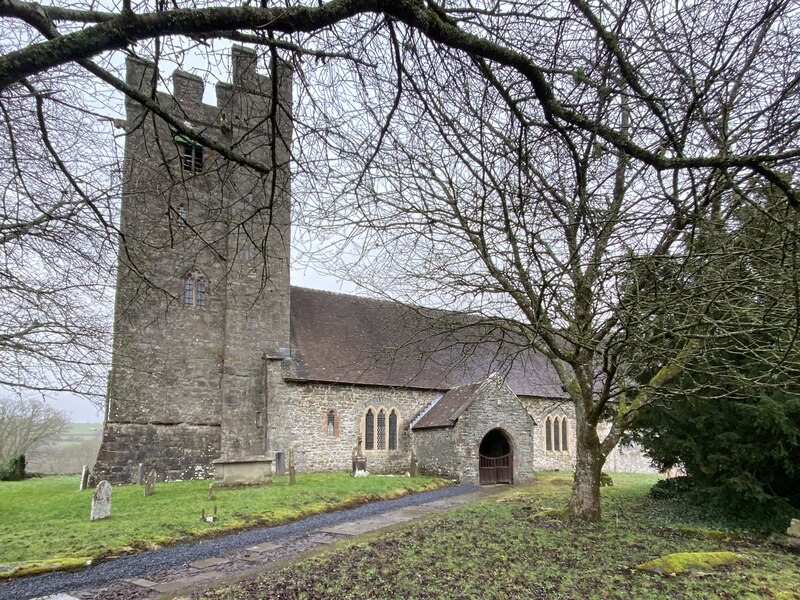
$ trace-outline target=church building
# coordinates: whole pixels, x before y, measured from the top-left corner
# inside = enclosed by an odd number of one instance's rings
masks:
[[[575,455],[574,410],[547,358],[466,314],[290,286],[292,75],[287,65],[275,64],[269,77],[256,72],[256,52],[235,45],[232,51],[232,82],[216,84],[216,106],[203,104],[203,79],[179,70],[172,74],[173,94],[157,93],[153,100],[171,116],[166,121],[138,103],[127,100],[120,242],[112,368],[109,377],[104,433],[93,476],[117,483],[132,481],[140,463],[166,480],[224,478],[280,469],[291,450],[298,471],[348,471],[359,445],[370,473],[407,473],[413,457],[420,471],[470,482],[526,482],[539,470],[572,470]],[[636,448],[616,448],[605,465],[608,471],[648,471],[650,463]],[[149,97],[158,75],[153,64],[129,58],[126,81]],[[265,173],[226,159],[226,147],[269,170]],[[175,123],[185,123],[200,134],[196,140],[177,133]]]

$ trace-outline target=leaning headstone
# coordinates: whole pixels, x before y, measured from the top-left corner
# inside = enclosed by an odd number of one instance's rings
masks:
[[[138,485],[140,485],[144,483],[144,465],[141,463],[139,463],[137,468],[136,483]]]
[[[82,470],[79,489],[82,491],[88,487],[89,473],[89,469],[87,465],[84,465]]]
[[[289,452],[289,484],[293,486],[296,482],[296,475],[294,459],[294,448],[291,448]]]
[[[90,520],[97,520],[106,518],[111,515],[111,507],[113,490],[111,484],[106,480],[102,480],[97,486],[93,494],[91,509]]]
[[[156,470],[151,470],[146,479],[145,484],[144,492],[144,496],[151,496],[154,492],[155,485],[156,481]]]
[[[213,482],[209,484],[208,489],[207,496],[207,500],[212,500],[213,498],[213,489],[214,485]]]

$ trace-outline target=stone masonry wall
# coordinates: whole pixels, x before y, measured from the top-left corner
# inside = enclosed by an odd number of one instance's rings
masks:
[[[193,425],[109,424],[104,428],[102,446],[98,456],[98,463],[106,467],[102,470],[96,470],[94,476],[96,480],[107,479],[113,482],[127,482],[134,479],[139,462],[143,464],[145,474],[154,468],[160,481],[172,481],[190,479],[205,479],[214,475],[211,461],[220,455],[220,429],[218,425]]]
[[[407,423],[438,394],[430,391],[366,386],[342,386],[330,384],[312,384],[284,382],[280,374],[280,362],[269,361],[269,429],[268,436],[271,451],[288,453],[294,445],[296,465],[299,471],[341,471],[350,469],[352,453],[359,435],[363,435],[363,418],[368,408],[396,408],[399,414],[398,427],[398,447],[396,451],[366,451],[368,472],[405,474],[410,467],[411,444]],[[326,412],[331,408],[335,409],[338,421],[337,434],[330,438],[327,434]]]
[[[452,427],[446,428],[433,428],[414,431],[413,435],[418,464],[419,472],[424,474],[459,479],[460,475],[461,461],[456,455],[456,447],[454,443],[455,433]]]
[[[264,354],[289,345],[289,260],[290,182],[288,148],[291,143],[291,71],[278,65],[278,138],[274,146],[270,120],[264,119],[273,103],[271,78],[256,73],[256,52],[235,46],[231,55],[233,82],[216,84],[217,106],[203,104],[203,80],[182,70],[173,73],[173,94],[155,93],[155,101],[176,118],[223,145],[236,147],[240,153],[271,168],[268,177],[228,161],[209,148],[202,148],[202,169],[185,166],[185,149],[197,146],[190,140],[175,134],[174,128],[131,100],[126,101],[127,119],[121,218],[122,234],[117,283],[113,356],[107,401],[107,441],[102,442],[96,473],[114,473],[117,481],[131,471],[130,454],[144,442],[131,435],[129,452],[122,447],[124,438],[114,433],[126,427],[156,432],[148,440],[150,453],[161,455],[168,470],[190,474],[185,465],[204,464],[224,453],[230,456],[260,454],[265,451],[264,430],[257,425],[257,413],[265,413]],[[206,444],[172,444],[173,432],[192,427],[216,427],[216,456],[209,456]],[[126,81],[150,95],[155,66],[151,63],[128,59]],[[184,305],[184,278],[188,273],[205,282],[204,305]]]
[[[479,482],[479,466],[478,455],[480,444],[487,433],[493,429],[501,429],[510,440],[514,459],[514,483],[523,483],[531,481],[534,475],[533,420],[520,401],[507,386],[501,376],[493,376],[478,390],[478,398],[470,404],[458,420],[456,427],[457,434],[456,455],[461,457],[460,480],[466,482]]]
[[[472,401],[453,426],[448,428],[419,429],[413,432],[415,445],[420,466],[423,472],[451,477],[464,482],[479,483],[479,451],[482,440],[492,429],[500,429],[510,441],[514,458],[514,481],[518,483],[530,481],[533,477],[533,420],[521,402],[506,385],[501,376],[493,376],[478,388]]]

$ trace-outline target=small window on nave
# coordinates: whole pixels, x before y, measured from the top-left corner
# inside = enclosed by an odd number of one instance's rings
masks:
[[[329,408],[325,411],[324,430],[326,437],[332,438],[334,437],[338,437],[339,433],[339,417],[335,408]]]

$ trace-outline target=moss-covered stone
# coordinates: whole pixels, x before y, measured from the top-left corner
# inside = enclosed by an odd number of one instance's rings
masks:
[[[612,486],[614,485],[613,480],[610,475],[604,472],[602,472],[599,479],[600,481],[600,485],[603,486]]]
[[[91,557],[83,557],[73,558],[63,557],[36,561],[23,562],[9,565],[0,565],[0,580],[32,575],[46,572],[76,569],[87,566],[91,561]]]
[[[680,532],[688,536],[698,537],[710,539],[718,541],[730,541],[733,537],[730,532],[712,529],[687,527],[680,528]]]
[[[707,569],[719,566],[735,564],[747,560],[743,555],[731,552],[688,552],[670,554],[635,566],[637,570],[648,571],[657,573],[676,574]]]
[[[557,520],[566,521],[570,519],[569,513],[567,508],[562,508],[560,509],[546,509],[531,516],[534,518],[545,518],[553,520]]]

